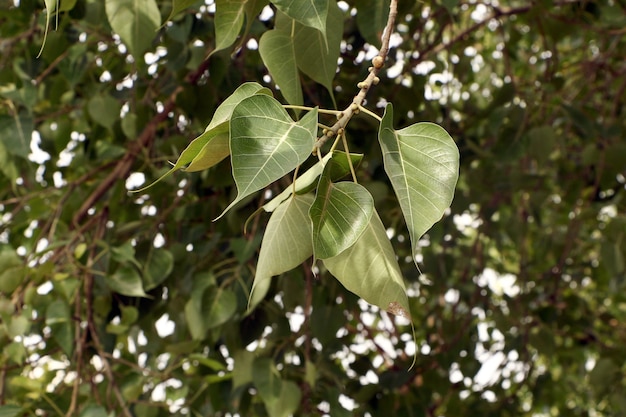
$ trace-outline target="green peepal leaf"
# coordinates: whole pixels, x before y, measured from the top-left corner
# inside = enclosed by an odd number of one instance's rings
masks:
[[[290,31],[286,31],[275,29],[266,32],[262,35],[259,44],[259,52],[264,63],[275,82],[280,88],[281,93],[287,102],[294,105],[303,105],[303,99],[302,92],[295,53],[295,46]]]
[[[230,204],[218,218],[222,217],[232,207],[246,197],[279,179],[304,162],[310,156],[317,132],[317,108],[309,112],[298,122],[294,122],[278,101],[271,97],[263,95],[256,95],[242,100],[233,111],[230,123],[230,144],[233,176],[238,192],[236,199]]]
[[[412,253],[415,254],[418,240],[434,224],[439,221],[452,201],[459,173],[459,151],[454,141],[442,127],[432,123],[418,123],[400,130],[393,130],[393,106],[388,103],[380,125],[379,140],[383,152],[385,169],[397,197],[407,225],[412,245]]]
[[[305,194],[314,189],[317,184],[319,178],[322,173],[327,162],[332,158],[334,162],[334,168],[331,173],[331,180],[334,181],[341,179],[350,173],[350,166],[345,152],[341,151],[334,151],[325,155],[323,159],[315,164],[296,179],[295,185],[290,186],[263,206],[263,210],[267,212],[273,212],[282,202],[286,200],[292,195],[295,187],[296,194]],[[359,154],[351,153],[350,158],[354,167],[358,166],[364,154]]]
[[[390,313],[410,319],[408,299],[402,275],[392,246],[387,236],[385,228],[375,210],[366,228],[354,245],[336,256],[322,261],[330,273],[342,283],[346,288],[366,301],[383,309]]]
[[[108,20],[112,28],[120,37],[126,45],[137,62],[141,59],[144,52],[149,49],[161,23],[161,15],[155,0],[107,0],[105,3],[105,9]]]
[[[339,171],[343,168],[332,159],[326,165],[320,179],[315,200],[309,212],[313,225],[313,246],[315,259],[327,259],[339,254],[353,245],[367,228],[374,209],[373,196],[362,186],[353,182],[332,183],[332,171]]]
[[[261,245],[254,281],[249,300],[249,310],[253,309],[265,296],[269,288],[273,276],[279,275],[296,267],[302,263],[313,254],[312,239],[312,226],[308,214],[314,199],[312,193],[302,195],[294,195],[288,200],[279,205],[270,218]]]
[[[246,0],[216,0],[215,25],[215,31],[216,45],[211,54],[229,47],[234,43],[238,36],[244,23]]]
[[[318,30],[325,36],[326,34],[326,20],[328,12],[329,0],[301,0],[297,1],[291,0],[273,0],[272,2],[279,10],[295,20],[306,26],[314,28]]]
[[[258,94],[266,94],[271,95],[271,92],[257,83],[251,82],[243,84],[234,91],[216,110],[211,121],[202,134],[191,142],[181,154],[172,168],[155,181],[149,185],[132,192],[141,192],[145,190],[164,179],[175,171],[182,169],[188,164],[184,171],[191,172],[209,168],[215,165],[230,155],[230,150],[228,142],[229,138],[229,120],[235,107],[245,98]]]

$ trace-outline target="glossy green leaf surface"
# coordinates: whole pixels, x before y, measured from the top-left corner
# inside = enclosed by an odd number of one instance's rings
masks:
[[[400,130],[393,129],[393,106],[388,103],[379,130],[379,141],[383,152],[385,170],[392,184],[404,216],[410,235],[413,251],[415,255],[418,239],[440,219],[451,204],[459,174],[459,151],[454,141],[442,127],[432,123],[418,123]]]
[[[238,192],[236,199],[227,207],[222,215],[245,197],[263,188],[287,174],[301,164],[310,156],[317,131],[317,110],[310,111],[298,122],[293,121],[277,100],[264,95],[257,95],[245,99],[234,109],[230,124],[230,144],[233,176]]]
[[[326,165],[324,171],[321,175],[315,200],[309,212],[313,227],[313,251],[316,259],[326,259],[336,256],[353,245],[367,228],[374,209],[374,202],[370,193],[362,186],[353,182],[346,182],[332,183],[331,172],[336,164],[332,158]]]
[[[105,5],[106,15],[110,24],[113,29],[120,37],[136,60],[142,59],[142,54],[149,49],[153,39],[157,36],[156,32],[161,23],[161,16],[155,0],[106,0]]]
[[[313,254],[312,239],[312,228],[308,213],[314,199],[312,194],[294,195],[280,205],[273,213],[268,222],[261,246],[254,281],[249,300],[249,309],[254,308],[264,297],[269,287],[272,277],[295,268]]]
[[[386,231],[377,213],[373,213],[365,230],[353,246],[334,257],[322,260],[324,265],[332,275],[336,277],[347,289],[367,301],[393,314],[402,316],[410,319],[408,299],[404,282],[393,248],[387,236]]]

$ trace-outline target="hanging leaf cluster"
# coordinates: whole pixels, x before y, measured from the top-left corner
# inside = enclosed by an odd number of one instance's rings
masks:
[[[251,309],[262,301],[270,286],[271,278],[294,268],[310,259],[317,260],[348,289],[367,301],[391,313],[410,318],[408,299],[399,265],[383,224],[375,209],[372,194],[352,178],[344,180],[351,172],[351,167],[359,163],[363,155],[332,150],[306,171],[297,176],[295,182],[263,206],[263,210],[271,214],[262,242],[249,304]],[[209,168],[230,155],[237,196],[219,218],[248,196],[265,188],[298,168],[310,157],[319,133],[317,108],[311,109],[299,120],[293,120],[286,110],[265,88],[255,83],[246,83],[239,87],[216,111],[206,130],[187,147],[167,175],[179,169],[190,171]],[[378,138],[383,152],[385,169],[397,196],[408,227],[414,253],[418,238],[440,219],[451,203],[458,176],[459,152],[453,140],[441,127],[431,123],[419,123],[397,131],[392,127],[393,111],[389,104],[381,121]]]

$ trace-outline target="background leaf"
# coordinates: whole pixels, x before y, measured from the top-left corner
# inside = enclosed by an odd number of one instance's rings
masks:
[[[444,129],[432,123],[418,123],[397,131],[393,129],[393,105],[387,104],[379,132],[379,141],[383,152],[385,170],[397,195],[410,235],[413,253],[415,255],[419,238],[439,220],[452,201],[459,173],[459,151],[454,141]]]
[[[264,63],[281,92],[287,102],[294,105],[303,105],[302,92],[295,55],[295,47],[290,33],[276,29],[265,32],[262,36],[259,42],[259,52]]]
[[[302,0],[298,1],[290,0],[274,0],[272,2],[279,10],[295,20],[306,26],[314,28],[318,30],[325,36],[326,34],[326,20],[328,12],[328,8],[329,0]]]
[[[0,115],[0,136],[7,152],[18,157],[27,158],[30,152],[30,144],[33,127],[33,120],[31,116],[24,114],[10,116],[6,115]]]
[[[136,60],[140,60],[144,52],[149,49],[161,23],[161,16],[155,0],[105,0],[105,6],[106,14],[110,24],[113,29],[120,37]]]

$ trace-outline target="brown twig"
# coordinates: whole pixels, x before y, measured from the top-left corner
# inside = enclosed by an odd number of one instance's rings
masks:
[[[372,65],[369,69],[369,73],[365,80],[356,85],[361,89],[353,99],[351,104],[343,111],[339,114],[337,122],[331,127],[325,130],[323,135],[317,139],[313,149],[313,153],[317,154],[322,146],[330,139],[343,132],[347,124],[355,114],[358,114],[368,92],[372,85],[378,84],[379,79],[378,74],[384,63],[389,51],[389,43],[391,35],[395,22],[397,14],[397,0],[391,0],[390,4],[388,20],[383,33],[381,47],[377,56],[373,58]]]

